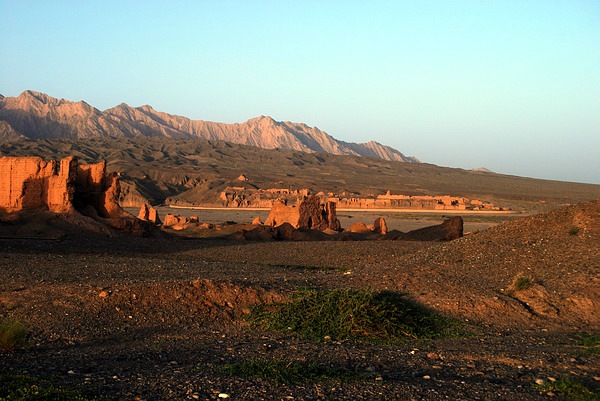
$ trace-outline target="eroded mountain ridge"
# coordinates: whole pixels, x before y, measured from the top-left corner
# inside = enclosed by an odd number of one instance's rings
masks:
[[[323,152],[332,154],[366,156],[395,161],[418,162],[417,158],[405,156],[397,150],[373,141],[365,143],[351,143],[337,140],[320,129],[299,123],[279,122],[267,116],[261,116],[242,123],[230,124],[191,119],[154,110],[151,106],[132,107],[124,103],[112,108],[101,111],[82,101],[76,102],[54,98],[45,94],[28,90],[15,97],[0,97],[0,140],[13,141],[25,139],[79,139],[97,137],[131,138],[136,137],[157,137],[218,140],[270,149],[280,148],[309,152]]]

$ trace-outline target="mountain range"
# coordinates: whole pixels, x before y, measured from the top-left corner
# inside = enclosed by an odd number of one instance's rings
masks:
[[[80,139],[98,137],[131,138],[140,137],[165,137],[169,138],[218,140],[268,149],[282,148],[306,152],[321,152],[333,154],[373,157],[391,161],[420,162],[415,158],[406,156],[394,148],[372,141],[365,143],[355,143],[340,141],[315,127],[310,127],[306,124],[276,121],[269,116],[261,116],[242,123],[230,124],[191,119],[154,110],[151,106],[132,107],[124,103],[112,108],[101,111],[82,101],[76,102],[54,98],[42,93],[26,90],[17,97],[5,97],[0,94],[0,140],[7,142],[28,139]]]

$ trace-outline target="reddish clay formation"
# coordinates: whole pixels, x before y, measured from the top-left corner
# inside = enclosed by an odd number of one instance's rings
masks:
[[[186,218],[178,215],[170,214],[166,214],[164,218],[164,221],[163,226],[165,227],[172,226],[183,223],[186,223]]]
[[[158,225],[161,224],[161,221],[158,214],[157,210],[151,206],[147,205],[148,204],[143,204],[138,215],[138,219],[152,222],[153,223]]]
[[[383,209],[392,208],[426,210],[463,210],[486,211],[499,211],[503,209],[493,204],[476,200],[470,200],[464,197],[440,196],[416,196],[398,195],[392,194],[389,190],[385,193],[376,196],[372,194],[365,197],[351,197],[345,192],[340,194],[319,192],[315,196],[319,197],[322,202],[335,202],[338,209]],[[287,205],[299,205],[309,194],[309,189],[292,190],[284,188],[261,189],[249,184],[249,186],[239,187],[235,186],[226,188],[220,195],[219,201],[220,205],[228,207],[273,207],[278,202],[282,201]]]
[[[280,201],[274,202],[265,224],[276,227],[284,223],[289,223],[292,227],[297,228],[324,230],[328,229],[338,231],[341,229],[339,221],[336,215],[336,207],[334,202],[328,202],[322,204],[319,197],[315,196],[306,196],[297,208],[296,206],[288,207],[284,202]]]
[[[284,223],[288,223],[292,226],[296,228],[298,227],[299,213],[298,207],[294,206],[290,207],[283,201],[278,200],[274,202],[269,214],[264,224],[275,227]]]
[[[373,231],[380,234],[385,235],[387,232],[387,225],[384,218],[382,217],[378,217],[374,222],[374,227]]]
[[[362,222],[356,222],[351,225],[351,227],[345,230],[346,232],[359,233],[364,234],[362,233],[367,233],[371,232],[371,229],[366,225]]]
[[[330,229],[336,231],[340,231],[340,224],[336,214],[336,207],[335,203],[329,201],[324,204],[321,204],[320,198],[315,196],[307,196],[300,204],[298,208],[299,210],[298,228],[302,228],[322,230]]]
[[[54,213],[75,214],[81,213],[107,224],[113,228],[138,235],[148,235],[148,228],[142,222],[123,210],[118,203],[120,188],[117,173],[106,174],[106,162],[79,166],[76,156],[71,156],[61,160],[60,164],[53,160],[45,161],[39,157],[0,157],[0,211],[8,213],[30,210],[35,211],[49,211]]]
[[[0,207],[6,212],[13,212],[23,210],[46,210],[57,213],[73,213],[77,210],[93,208],[98,215],[105,218],[125,217],[130,215],[121,209],[117,201],[119,190],[119,185],[116,174],[106,175],[106,162],[89,165],[79,165],[76,156],[71,156],[61,160],[59,169],[58,163],[53,160],[47,162],[38,157],[0,157]]]

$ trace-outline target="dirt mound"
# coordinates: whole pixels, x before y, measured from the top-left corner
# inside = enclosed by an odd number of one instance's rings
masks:
[[[436,304],[443,309],[469,315],[504,326],[521,322],[527,325],[574,325],[600,327],[600,278],[598,274],[598,261],[600,257],[600,201],[596,200],[501,224],[478,234],[468,236],[446,244],[441,248],[432,248],[421,251],[411,263],[415,265],[422,263],[428,267],[429,272],[443,280],[438,286],[443,287],[444,299],[431,294],[420,297],[424,302]],[[517,280],[523,282],[522,286],[514,285]]]
[[[12,292],[4,292],[0,298],[0,309],[13,305],[26,304],[37,305],[36,309],[28,312],[27,320],[42,338],[53,340],[60,338],[86,338],[105,335],[127,329],[146,330],[176,325],[186,327],[197,325],[206,326],[229,324],[235,320],[235,324],[243,324],[243,316],[248,313],[251,306],[261,303],[281,302],[284,298],[279,292],[258,287],[254,288],[238,286],[228,282],[217,282],[210,280],[196,280],[156,283],[128,286],[75,288],[63,285],[49,285],[42,289],[34,287]]]

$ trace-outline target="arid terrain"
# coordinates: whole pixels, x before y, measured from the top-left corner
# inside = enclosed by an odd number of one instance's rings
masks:
[[[26,399],[23,394],[44,389],[51,394],[72,394],[58,399],[177,400],[181,399],[290,400],[336,399],[461,400],[544,400],[552,397],[569,399],[575,391],[597,400],[600,377],[600,185],[543,180],[366,157],[259,148],[214,140],[127,136],[31,140],[21,138],[0,144],[0,179],[0,387],[0,399]],[[275,201],[271,210],[221,206],[224,192],[242,185],[253,190],[279,189],[303,195],[297,209]],[[344,209],[334,207],[336,194],[346,194],[346,200],[404,196],[454,210]],[[155,206],[165,225],[134,218],[145,203]],[[82,123],[109,121],[98,111],[77,103],[77,107],[90,113]],[[312,302],[321,315],[312,316],[307,293],[343,300]],[[283,311],[300,304],[300,323],[291,323]],[[30,128],[33,120],[12,110],[10,116]],[[358,299],[369,300],[348,312],[342,308]],[[310,322],[311,336],[299,329]],[[6,338],[19,333],[14,347]],[[434,196],[451,200],[442,206]],[[347,335],[335,330],[350,325]]]
[[[451,242],[372,241],[351,242],[240,242],[215,239],[147,238],[68,235],[59,240],[0,238],[0,312],[27,323],[32,337],[25,349],[0,353],[0,371],[41,376],[54,385],[73,388],[85,395],[104,395],[111,399],[264,399],[423,399],[542,400],[561,396],[560,391],[541,391],[534,383],[572,380],[591,389],[598,388],[600,356],[580,341],[583,336],[600,334],[600,201],[593,201],[507,222]],[[408,339],[399,343],[368,343],[324,338],[319,341],[305,339],[296,334],[262,329],[247,322],[251,306],[288,300],[302,286],[323,290],[356,289],[402,293],[409,299],[464,323],[463,329],[472,333],[455,338],[424,340]],[[357,375],[357,380],[316,379],[288,384],[265,378],[247,378],[224,372],[224,366],[257,359],[309,363]],[[527,279],[526,289],[516,285],[519,279]]]

